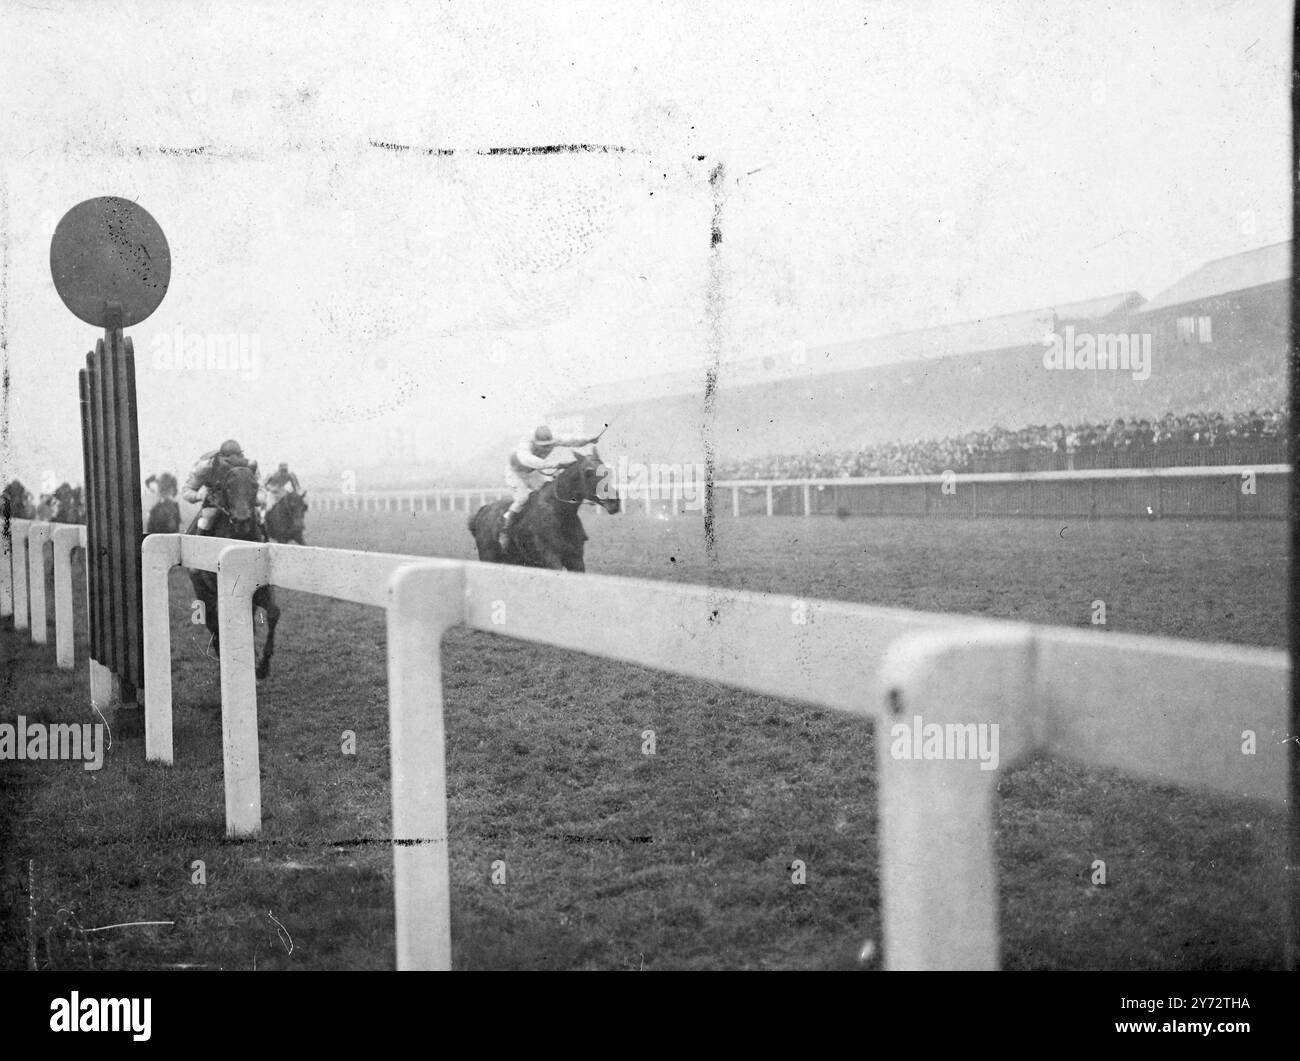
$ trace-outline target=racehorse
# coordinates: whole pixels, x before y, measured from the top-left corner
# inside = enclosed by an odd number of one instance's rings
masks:
[[[178,491],[178,482],[174,474],[166,471],[157,475],[151,475],[145,482],[145,486],[155,491],[160,499],[174,498]]]
[[[227,468],[217,493],[209,497],[208,505],[219,510],[207,535],[247,542],[266,542],[266,534],[258,519],[256,506],[259,484],[256,472],[246,465]],[[267,676],[274,649],[275,630],[281,612],[275,602],[273,586],[262,586],[255,591],[252,598],[253,609],[263,608],[267,630],[265,643],[255,669],[256,678],[261,679]],[[214,654],[220,655],[216,574],[208,571],[190,570],[190,576],[197,598],[202,601],[206,626],[210,633]],[[186,533],[199,536],[197,515]]]
[[[306,511],[308,507],[304,494],[288,490],[268,511],[266,517],[266,529],[270,539],[276,542],[304,545],[303,534]]]
[[[555,477],[531,494],[524,506],[509,522],[508,550],[501,550],[498,538],[510,500],[503,499],[481,506],[468,522],[481,561],[503,563],[580,572],[585,571],[584,544],[588,537],[577,513],[583,503],[597,504],[612,515],[620,512],[621,502],[609,481],[610,473],[593,447],[591,455],[574,452],[574,457]]]
[[[57,487],[53,495],[53,511],[50,521],[68,524],[84,523],[84,513],[82,503],[82,488],[72,488],[68,483],[64,482]]]
[[[0,496],[0,514],[5,519],[35,519],[35,508],[30,494],[19,480],[15,479],[7,484]]]
[[[156,492],[158,499],[149,512],[146,535],[156,533],[177,533],[180,527],[180,510],[175,498],[178,491],[178,484],[175,476],[169,472],[164,472],[157,475],[151,475],[144,484]]]
[[[180,526],[180,511],[178,503],[172,497],[163,497],[152,506],[149,513],[145,535],[157,533],[178,533]]]

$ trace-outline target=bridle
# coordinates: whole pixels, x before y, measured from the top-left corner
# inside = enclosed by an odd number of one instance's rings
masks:
[[[225,504],[214,504],[210,505],[224,515],[234,527],[242,527],[250,525],[256,529],[259,524],[256,503],[252,508],[252,514],[249,518],[241,520],[236,518]],[[223,503],[227,500],[228,494],[225,484],[227,476],[222,481],[218,489]],[[208,497],[210,502],[216,499]]]

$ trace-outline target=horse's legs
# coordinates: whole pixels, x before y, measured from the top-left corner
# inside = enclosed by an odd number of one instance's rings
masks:
[[[266,638],[262,652],[256,664],[255,675],[257,679],[263,679],[268,675],[271,660],[273,655],[276,626],[280,615],[280,610],[269,587],[261,604],[264,612],[267,629]],[[257,596],[255,594],[255,608]]]
[[[204,606],[205,624],[210,634],[210,646],[216,659],[220,659],[219,625],[215,598],[210,601],[206,599],[202,601]]]

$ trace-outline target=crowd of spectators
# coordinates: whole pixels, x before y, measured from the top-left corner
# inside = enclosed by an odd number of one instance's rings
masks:
[[[949,438],[868,444],[852,450],[810,454],[777,455],[719,463],[715,473],[719,480],[835,478],[936,474],[946,471],[971,472],[1086,467],[1136,467],[1162,465],[1169,456],[1190,464],[1212,464],[1240,459],[1245,446],[1281,448],[1289,434],[1289,413],[1284,409],[1226,414],[1199,412],[1177,415],[1169,413],[1157,419],[1118,419],[1107,423],[1032,425],[1014,431],[998,427]]]

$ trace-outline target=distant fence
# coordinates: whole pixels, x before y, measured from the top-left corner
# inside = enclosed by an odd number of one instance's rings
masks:
[[[875,724],[884,962],[889,969],[994,969],[1001,963],[994,830],[999,771],[1028,756],[1046,754],[1164,782],[1286,804],[1288,780],[1289,659],[1280,651],[1064,629],[693,586],[418,557],[155,534],[143,544],[146,755],[151,761],[173,761],[168,573],[174,565],[217,572],[227,834],[256,835],[261,814],[252,593],[264,583],[386,609],[397,959],[399,969],[451,967],[450,900],[441,645],[446,630],[458,625],[846,712]],[[15,616],[36,616],[32,589],[45,586],[44,545],[51,525],[13,520],[8,589]],[[997,768],[975,756],[977,736],[995,726]],[[71,594],[58,593],[57,613],[71,621]]]
[[[944,518],[1001,517],[1142,518],[1287,518],[1289,511],[1290,468],[1289,464],[991,473],[834,479],[728,480],[713,483],[715,512],[735,516],[910,516]],[[484,503],[506,495],[503,490],[484,488],[373,491],[364,493],[315,495],[312,502],[319,511],[402,512],[471,512]],[[660,486],[624,494],[625,511],[675,515],[703,511],[703,494],[688,480],[670,479]]]

